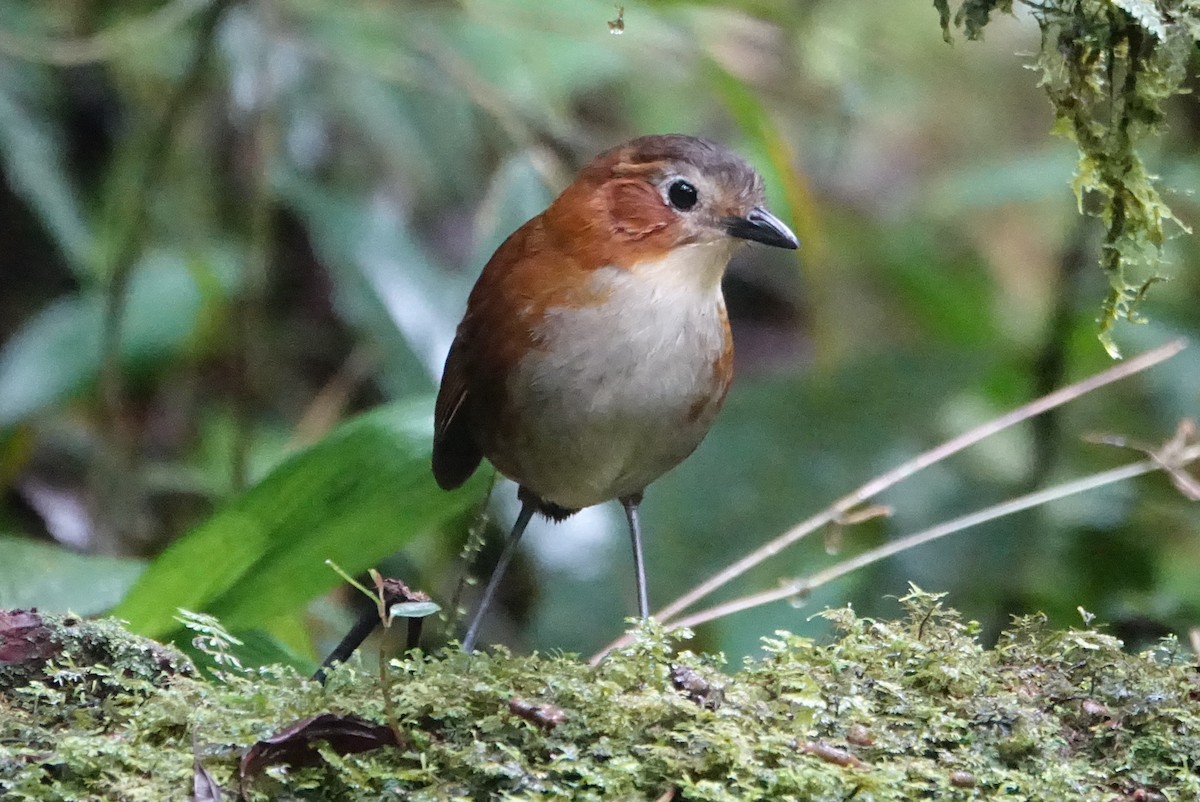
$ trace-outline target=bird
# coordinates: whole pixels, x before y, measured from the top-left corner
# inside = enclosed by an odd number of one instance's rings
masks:
[[[723,403],[732,380],[733,341],[720,281],[733,254],[747,241],[792,250],[800,246],[792,230],[766,208],[763,178],[747,161],[717,142],[680,133],[635,138],[597,155],[547,208],[508,236],[485,265],[472,290],[446,360],[435,405],[432,471],[438,486],[449,491],[464,484],[486,458],[499,473],[517,484],[521,509],[460,646],[472,653],[483,621],[526,526],[535,514],[559,522],[582,509],[616,499],[623,505],[632,545],[639,616],[650,617],[639,511],[645,488],[688,457],[703,440]]]

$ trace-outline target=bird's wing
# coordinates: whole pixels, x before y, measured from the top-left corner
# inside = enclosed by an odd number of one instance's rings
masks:
[[[503,408],[503,389],[507,374],[533,344],[528,316],[543,308],[561,283],[561,275],[568,261],[545,242],[540,215],[527,222],[504,241],[484,268],[468,300],[467,309],[447,358],[435,409],[435,429],[433,451],[433,474],[442,488],[451,489],[462,485],[479,466],[484,452],[474,433],[495,427],[497,411]]]
[[[470,418],[470,403],[462,346],[457,338],[448,355],[435,407],[435,426],[432,457],[432,470],[438,485],[447,490],[459,487],[474,473],[482,460],[482,453],[471,431]]]

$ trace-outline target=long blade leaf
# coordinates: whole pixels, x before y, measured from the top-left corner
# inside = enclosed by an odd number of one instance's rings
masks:
[[[412,539],[462,514],[483,493],[480,479],[450,494],[436,487],[428,466],[432,427],[430,400],[391,403],[345,424],[320,442],[288,459],[258,484],[171,546],[155,561],[113,613],[129,621],[134,630],[155,638],[177,628],[174,617],[179,607],[213,614],[230,628],[253,627],[295,608],[335,586],[341,580],[324,562],[331,559],[351,573],[368,568]]]

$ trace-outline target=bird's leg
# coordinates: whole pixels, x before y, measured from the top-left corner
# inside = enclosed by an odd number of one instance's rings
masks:
[[[536,502],[529,499],[522,499],[523,505],[503,550],[480,600],[478,608],[462,641],[463,651],[473,652],[479,629],[506,570],[516,552],[519,541],[536,509]]]
[[[635,567],[639,614],[642,619],[650,618],[647,588],[638,507],[642,499],[641,493],[619,499],[625,510],[631,538]]]

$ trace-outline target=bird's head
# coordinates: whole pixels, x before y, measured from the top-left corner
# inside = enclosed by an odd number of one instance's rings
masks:
[[[721,268],[739,244],[749,241],[790,249],[798,248],[798,240],[788,227],[766,209],[762,178],[748,163],[725,147],[704,139],[682,135],[653,135],[638,138],[598,155],[546,212],[552,227],[570,237],[576,249],[586,251],[593,266],[632,267],[643,262],[657,262],[677,249],[694,247],[721,256]]]

